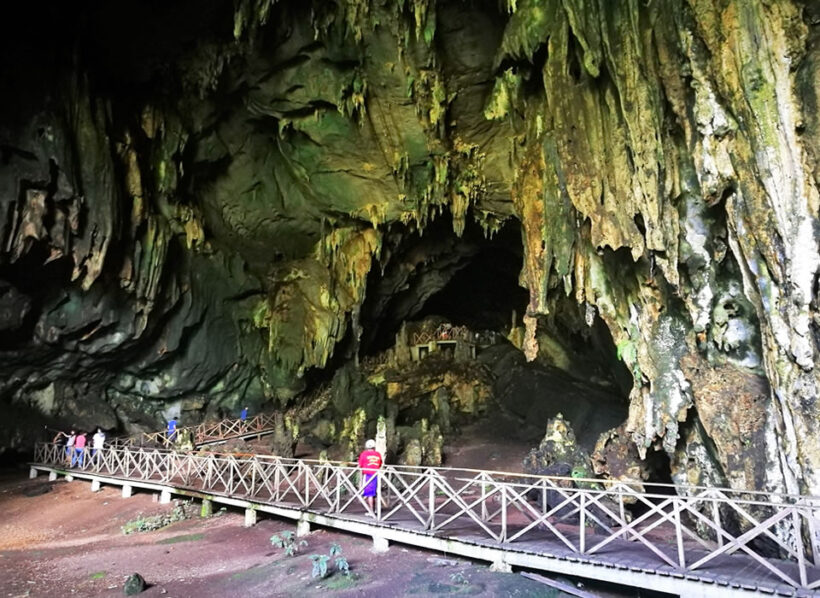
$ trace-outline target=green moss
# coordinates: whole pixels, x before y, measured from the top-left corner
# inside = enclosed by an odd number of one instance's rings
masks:
[[[166,545],[170,544],[174,544],[184,542],[190,542],[202,540],[204,537],[204,533],[196,533],[192,534],[188,534],[184,535],[176,536],[158,541],[157,544]]]
[[[508,68],[501,76],[496,79],[493,90],[484,111],[485,118],[489,120],[502,120],[510,116],[513,108],[517,103],[521,92],[522,82],[521,77],[517,74],[513,68]]]
[[[333,591],[341,591],[353,588],[365,582],[367,578],[361,574],[355,573],[348,575],[335,574],[321,583],[319,587],[320,587]]]
[[[559,8],[557,0],[519,0],[512,2],[507,1],[512,13],[505,29],[501,45],[500,55],[521,59],[530,59],[538,47],[545,43],[549,36],[552,24],[556,18],[556,12]]]

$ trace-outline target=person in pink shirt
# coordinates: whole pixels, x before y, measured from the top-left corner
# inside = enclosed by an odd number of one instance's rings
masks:
[[[82,432],[76,436],[74,447],[74,454],[71,461],[71,467],[74,467],[77,463],[81,468],[84,464],[85,449],[87,440],[86,433]]]
[[[382,465],[383,461],[381,454],[375,450],[376,444],[374,440],[371,439],[366,442],[364,451],[359,455],[358,464],[363,474],[363,489],[362,493],[371,511],[374,509],[374,498],[377,493],[378,485],[377,474]]]

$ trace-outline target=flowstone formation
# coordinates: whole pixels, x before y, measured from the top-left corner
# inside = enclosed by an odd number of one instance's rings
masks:
[[[4,89],[0,117],[0,404],[5,415],[0,447],[26,448],[45,422],[155,429],[168,414],[180,412],[187,423],[232,412],[245,401],[285,411],[299,407],[320,381],[356,364],[389,345],[401,322],[415,318],[477,261],[490,260],[492,239],[522,238],[525,305],[514,305],[515,292],[497,289],[502,267],[484,281],[484,291],[512,298],[474,312],[498,332],[517,308],[520,345],[528,357],[583,377],[585,363],[629,395],[629,416],[618,435],[643,458],[664,452],[675,481],[820,494],[818,254],[818,93],[820,89],[820,8],[802,0],[658,0],[651,2],[492,0],[193,1],[158,4],[129,0],[92,7],[14,7],[4,21],[0,65]],[[358,435],[353,404],[333,424]],[[479,292],[461,297],[464,304],[483,302]]]

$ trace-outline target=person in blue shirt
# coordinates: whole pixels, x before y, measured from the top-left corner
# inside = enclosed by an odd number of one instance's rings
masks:
[[[246,406],[241,410],[240,415],[240,420],[242,421],[246,421],[248,413],[248,407]]]
[[[167,422],[167,437],[169,442],[172,443],[175,441],[178,422],[176,416],[174,416]]]

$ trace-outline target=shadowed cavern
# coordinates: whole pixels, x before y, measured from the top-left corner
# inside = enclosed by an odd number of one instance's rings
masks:
[[[820,439],[818,435],[818,68],[818,7],[800,0],[650,3],[464,0],[303,2],[254,0],[165,3],[128,1],[72,7],[59,3],[5,8],[0,66],[0,412],[0,445],[5,454],[24,455],[46,425],[104,426],[113,432],[158,429],[172,413],[194,422],[234,412],[244,403],[285,414],[304,432],[326,419],[324,442],[341,446],[345,424],[360,438],[380,414],[394,413],[389,391],[363,391],[368,367],[394,346],[404,324],[436,315],[474,331],[493,330],[524,368],[545,367],[570,384],[579,379],[616,397],[621,404],[616,444],[641,464],[662,455],[675,482],[820,493]],[[530,387],[534,407],[551,403],[562,387],[557,382]],[[517,415],[543,433],[547,415],[535,409]],[[323,392],[335,388],[335,408],[320,417]],[[488,406],[505,402],[487,380]],[[349,419],[366,406],[364,421]]]

